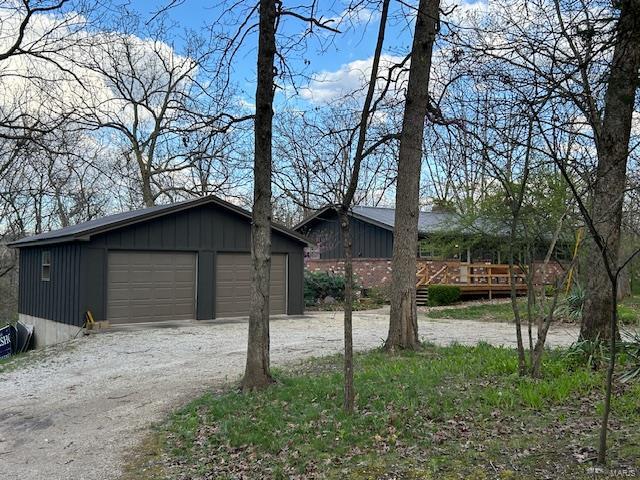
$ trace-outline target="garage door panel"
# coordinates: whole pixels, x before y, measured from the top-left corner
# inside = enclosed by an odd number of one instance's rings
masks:
[[[249,314],[250,303],[251,265],[251,254],[225,254],[217,254],[216,263],[216,300],[215,307],[216,317],[245,316]],[[286,255],[274,254],[272,258],[271,273],[270,310],[272,314],[286,314]]]
[[[111,270],[110,273],[110,281],[114,283],[128,283],[128,272],[125,270]]]
[[[175,272],[175,281],[178,283],[182,283],[189,284],[192,282],[193,276],[193,272],[182,271],[179,271]]]
[[[130,296],[128,290],[122,289],[112,289],[109,293],[110,303],[117,304],[116,302],[124,301],[128,301]]]
[[[286,256],[282,255],[277,255],[272,258],[270,295],[271,300],[271,310],[275,313],[286,313]]]
[[[142,270],[132,269],[132,271],[123,273],[124,278],[122,282],[129,284],[151,284],[150,280],[151,276],[154,272],[150,269],[146,270]],[[156,271],[156,278],[154,278],[154,281],[158,282],[158,277],[159,273]]]
[[[153,272],[154,278],[154,284],[161,284],[165,283],[168,284],[172,284],[176,281],[177,272],[168,270],[157,270]],[[148,276],[150,272],[144,272],[144,274]]]
[[[170,288],[156,288],[153,292],[153,296],[154,300],[161,301],[167,301],[173,299],[175,294],[176,293],[180,294],[179,290],[174,290]]]
[[[179,288],[175,290],[178,296],[182,298],[186,298],[190,296],[193,292],[193,288]],[[188,303],[189,305],[193,305],[193,300],[189,298],[189,301],[176,301],[177,304],[183,304]]]
[[[107,317],[110,322],[115,323],[146,322],[195,318],[195,277],[196,267],[195,254],[180,252],[109,252]]]

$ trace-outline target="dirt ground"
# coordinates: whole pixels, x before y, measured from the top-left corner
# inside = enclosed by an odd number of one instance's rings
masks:
[[[32,352],[16,369],[0,374],[0,470],[3,479],[56,480],[102,480],[118,478],[123,457],[132,451],[151,425],[160,421],[173,409],[207,389],[238,380],[243,370],[245,360],[247,323],[237,322],[193,324],[169,328],[138,329],[92,335],[50,348],[44,352]],[[307,315],[273,320],[271,326],[272,364],[283,365],[310,357],[334,354],[342,349],[342,317],[340,312],[318,312]],[[420,320],[420,330],[424,339],[442,345],[454,342],[473,344],[484,341],[497,345],[515,345],[514,328],[512,324],[453,320]],[[380,346],[386,336],[388,325],[388,309],[354,313],[354,346],[360,350]],[[551,346],[567,345],[577,338],[577,328],[570,326],[560,326],[551,330],[548,341]]]

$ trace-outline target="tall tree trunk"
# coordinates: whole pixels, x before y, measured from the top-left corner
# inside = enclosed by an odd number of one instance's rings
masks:
[[[271,252],[271,217],[272,133],[274,82],[274,59],[276,51],[275,29],[276,21],[276,0],[260,0],[259,15],[259,31],[255,121],[254,166],[254,199],[252,215],[253,220],[251,235],[251,275],[249,329],[246,367],[242,385],[244,390],[262,388],[273,382],[270,372],[269,349],[270,345],[269,326],[269,299]]]
[[[598,163],[593,194],[592,218],[599,234],[606,243],[606,252],[614,269],[617,264],[619,249],[623,200],[626,184],[626,172],[630,134],[640,65],[640,0],[622,0],[620,3],[621,11],[617,29],[616,41],[605,100],[603,121],[599,133],[596,132]],[[580,337],[588,340],[607,339],[610,331],[608,327],[612,303],[610,292],[609,280],[598,248],[593,241],[588,241],[588,258],[594,260],[586,264],[586,273],[587,282]]]
[[[398,349],[415,349],[419,346],[416,301],[416,279],[419,211],[419,193],[424,127],[428,104],[429,79],[432,59],[432,51],[438,29],[440,0],[420,0],[419,4],[411,55],[411,61],[399,150],[392,266],[392,281],[390,323],[385,349],[391,351]]]

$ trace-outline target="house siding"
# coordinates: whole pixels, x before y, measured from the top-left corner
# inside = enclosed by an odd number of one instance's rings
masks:
[[[350,225],[352,241],[353,258],[391,258],[393,253],[393,232],[389,230],[350,216]],[[338,216],[335,211],[328,211],[300,229],[300,232],[315,241],[318,246],[320,259],[344,259],[344,250],[341,231]]]

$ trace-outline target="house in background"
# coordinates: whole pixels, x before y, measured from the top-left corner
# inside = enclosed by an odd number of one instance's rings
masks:
[[[506,251],[506,232],[477,219],[467,225],[454,213],[443,211],[420,212],[418,228],[419,232],[417,287],[433,284],[451,284],[460,286],[463,294],[491,295],[510,290]],[[355,206],[349,214],[355,272],[363,288],[384,287],[391,282],[391,260],[393,252],[393,236],[395,209],[377,207]],[[315,243],[305,253],[305,267],[312,271],[343,272],[344,250],[338,215],[334,207],[325,207],[307,218],[293,229],[309,238]],[[550,283],[563,270],[562,261],[567,258],[568,250],[562,243],[555,251],[554,259],[543,271],[541,264],[549,244],[542,241],[535,248],[536,283]],[[518,290],[527,289],[522,275],[518,275],[516,281]]]
[[[31,236],[9,245],[19,249],[19,320],[34,325],[36,345],[57,343],[78,334],[90,311],[94,320],[120,324],[183,320],[202,320],[248,315],[249,308],[251,213],[213,196],[209,196],[183,202],[112,215],[54,231]],[[275,314],[302,314],[304,309],[303,290],[303,252],[309,242],[305,237],[284,227],[272,224],[271,312]]]

